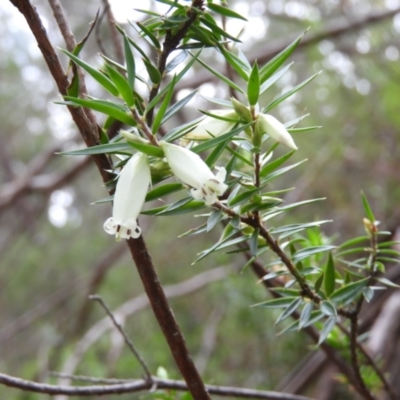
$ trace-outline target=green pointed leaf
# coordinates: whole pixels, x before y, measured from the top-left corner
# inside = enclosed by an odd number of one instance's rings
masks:
[[[292,95],[301,89],[310,82],[317,76],[321,73],[319,72],[309,78],[299,84],[292,89],[280,96],[269,104],[268,106],[263,109],[262,113],[266,113],[270,110],[272,109]]]
[[[162,120],[161,124],[163,124],[175,114],[179,111],[196,95],[197,91],[195,90],[171,106],[166,112]]]
[[[278,308],[287,308],[293,301],[298,299],[298,297],[291,296],[289,297],[284,297],[276,299],[272,299],[255,304],[250,307]]]
[[[314,289],[316,292],[320,292],[319,291],[322,285],[324,276],[324,273],[322,273],[316,280],[314,285]]]
[[[215,76],[224,82],[229,86],[235,90],[236,90],[239,92],[244,94],[244,92],[241,88],[228,78],[224,75],[220,73],[211,67],[200,59],[198,59],[198,62],[204,67],[208,70]]]
[[[228,63],[241,77],[243,79],[247,82],[249,78],[249,75],[250,71],[247,67],[246,64],[223,46],[218,43],[218,47],[220,51],[223,55]]]
[[[263,83],[286,61],[296,48],[300,42],[306,32],[304,32],[283,50],[278,54],[271,60],[260,69],[260,82]]]
[[[206,100],[215,104],[220,105],[224,107],[232,108],[232,104],[231,101],[226,100],[222,99],[209,97],[203,94],[201,94],[201,98],[202,97]]]
[[[228,17],[240,19],[246,21],[248,20],[239,14],[228,8],[217,4],[212,3],[208,2],[210,3],[207,3],[207,7],[211,10],[221,15]]]
[[[194,127],[204,118],[202,117],[201,117],[197,119],[189,122],[189,123],[181,125],[175,128],[170,131],[164,136],[163,140],[167,142],[172,142],[178,139],[187,134],[194,129]]]
[[[346,255],[357,254],[357,253],[361,253],[366,251],[366,248],[364,247],[355,247],[357,248],[353,248],[339,252],[336,255],[336,257],[342,257]]]
[[[119,25],[115,24],[116,29],[125,37],[126,37],[128,41],[141,55],[144,58],[149,62],[150,62],[150,60],[146,54],[141,48],[139,45],[137,45],[135,41],[127,35],[126,34],[123,28],[122,29]]]
[[[136,24],[140,29],[143,32],[144,36],[147,36],[156,49],[161,50],[161,46],[158,40],[154,35],[147,27],[142,24],[138,22]]]
[[[144,211],[141,211],[141,214],[147,215],[168,216],[172,216],[184,214],[189,213],[200,210],[205,207],[204,202],[202,201],[196,201],[192,199],[191,201],[179,207],[171,209],[167,211],[165,210],[171,206],[165,206],[152,209]]]
[[[261,85],[260,90],[260,94],[264,93],[264,92],[281,78],[289,69],[293,64],[293,62],[291,63],[274,74]]]
[[[175,0],[176,1],[168,0],[156,0],[157,2],[169,5],[172,7],[170,8],[176,8],[182,10],[186,9],[185,8],[184,6],[180,4]]]
[[[155,66],[149,61],[144,58],[142,58],[143,61],[146,69],[148,73],[150,79],[152,83],[157,85],[161,82],[162,76],[161,78],[161,74],[157,67]]]
[[[173,95],[176,82],[176,76],[174,76],[169,86],[169,88],[159,109],[154,119],[154,121],[152,125],[152,131],[153,135],[157,133],[169,105]]]
[[[322,329],[318,343],[318,345],[319,345],[325,341],[331,331],[332,331],[336,324],[337,318],[335,317],[329,317],[325,322]]]
[[[130,108],[135,105],[135,100],[132,89],[127,81],[123,75],[122,75],[112,67],[106,63],[106,68],[109,75],[112,81],[117,88],[121,96]]]
[[[289,271],[285,270],[280,270],[278,271],[277,271],[269,273],[262,277],[259,282],[260,282],[272,279],[280,276],[289,275]]]
[[[221,247],[224,243],[228,242],[232,236],[236,235],[239,231],[237,229],[233,229],[232,231],[226,233],[222,239],[206,250],[202,251],[199,255],[199,256],[192,264],[196,263]]]
[[[317,254],[331,250],[335,248],[335,246],[329,245],[323,245],[321,246],[316,246],[308,247],[308,248],[297,251],[293,256],[293,262],[296,263],[300,261],[310,257]]]
[[[247,201],[262,189],[263,188],[256,188],[248,190],[237,195],[231,199],[229,199],[228,203],[230,207],[233,207],[243,203]]]
[[[216,137],[212,139],[206,141],[192,148],[191,150],[196,153],[200,153],[209,149],[217,145],[222,142],[224,142],[229,138],[231,138],[238,134],[244,130],[252,124],[253,123],[248,123],[230,131],[225,134]]]
[[[128,114],[128,110],[122,106],[108,101],[96,99],[84,99],[65,96],[64,95],[64,99],[68,101],[64,102],[65,103],[60,102],[56,104],[60,104],[86,107],[110,116],[130,126],[136,126],[137,124],[135,120]]]
[[[170,194],[181,190],[184,188],[182,184],[178,183],[168,183],[170,184],[165,184],[156,188],[153,189],[148,192],[145,199],[146,202],[158,199],[165,196]]]
[[[99,71],[73,54],[67,51],[68,50],[61,49],[62,52],[72,59],[75,63],[81,67],[98,82],[102,86],[109,92],[114,96],[118,96],[119,94],[118,90],[111,80],[109,78]]]
[[[68,96],[74,97],[78,97],[79,95],[79,90],[80,80],[78,71],[77,67],[75,63],[72,63],[72,70],[73,72],[71,81],[67,89],[67,92]]]
[[[257,256],[258,248],[258,238],[259,230],[257,229],[255,229],[252,234],[250,238],[249,243],[250,251],[252,256]]]
[[[193,25],[192,24],[188,33],[187,32],[187,37],[190,38],[199,42],[199,48],[206,47],[215,47],[218,40],[215,39],[216,34],[215,36],[210,30],[204,28],[204,27]],[[189,49],[188,44],[179,47],[179,49]]]
[[[363,291],[363,295],[366,301],[369,302],[372,300],[375,292],[373,288],[371,287],[365,287]]]
[[[207,232],[211,231],[216,225],[223,217],[224,216],[221,210],[214,210],[210,215],[207,221]]]
[[[278,318],[275,323],[275,325],[282,321],[288,317],[296,311],[303,301],[304,300],[300,297],[295,299],[290,304],[283,312]]]
[[[371,208],[367,199],[364,193],[362,191],[361,193],[363,205],[367,219],[373,223],[375,222],[375,218]]]
[[[365,278],[360,280],[346,285],[333,292],[330,298],[333,302],[338,303],[342,303],[346,304],[356,299],[362,292],[364,288],[369,283],[369,278]]]
[[[385,285],[389,287],[396,288],[400,288],[400,285],[396,284],[388,279],[383,277],[379,278],[376,278],[376,280]]]
[[[207,157],[205,161],[209,168],[213,168],[215,164],[227,146],[229,142],[229,138],[224,142],[222,142],[214,148],[210,154]]]
[[[295,168],[303,163],[307,161],[307,159],[305,159],[299,162],[280,169],[272,172],[263,177],[263,178],[262,182],[265,183],[270,181],[287,172]]]
[[[337,316],[337,312],[334,306],[331,302],[325,300],[320,303],[320,309],[325,315],[330,316]]]
[[[128,40],[127,36],[124,31],[124,49],[126,66],[127,74],[127,80],[129,85],[132,91],[134,88],[136,71],[134,57]]]
[[[162,158],[164,157],[164,153],[162,149],[159,147],[148,144],[142,143],[140,142],[128,141],[129,145],[141,152],[148,155],[157,157]]]
[[[178,52],[178,55],[174,57],[171,61],[168,62],[165,68],[165,71],[168,73],[175,69],[178,66],[184,62],[188,55],[188,52],[183,50],[183,51]]]
[[[342,249],[343,248],[352,246],[359,243],[369,241],[369,237],[367,236],[361,236],[353,239],[351,239],[343,243],[339,246],[338,245],[338,249]]]
[[[253,163],[245,157],[243,156],[237,151],[228,146],[226,146],[226,150],[227,150],[235,157],[231,158],[232,161],[236,160],[236,158],[240,159],[243,162],[251,167],[253,167]],[[231,172],[228,174],[229,176],[232,171],[233,170],[226,170]],[[239,147],[238,150],[240,149]]]
[[[313,310],[313,306],[314,306],[312,301],[307,301],[309,302],[305,302],[305,306],[304,306],[300,315],[298,329],[300,330],[306,325],[310,318],[311,314]]]
[[[157,104],[158,104],[169,89],[171,82],[163,88],[146,107],[146,113],[147,113]],[[197,59],[200,53],[199,51],[195,56],[192,56],[192,58],[188,63],[181,71],[180,73],[176,75],[176,82],[179,82],[181,79],[191,67]]]
[[[248,100],[250,105],[253,106],[257,104],[260,92],[260,85],[259,74],[258,65],[256,61],[255,61],[251,72],[248,80],[247,89],[247,94]]]
[[[335,268],[332,254],[330,251],[327,264],[325,268],[324,279],[324,288],[326,296],[329,298],[332,293],[334,292],[335,286]]]
[[[278,208],[279,211],[284,211],[303,205],[327,199],[325,198],[318,198],[316,199],[306,200],[290,204],[285,206],[279,207]],[[333,248],[336,246],[332,246]]]
[[[202,17],[200,17],[200,21],[210,29],[214,35],[220,35],[226,38],[236,42],[241,42],[240,40],[229,34],[223,29],[213,22],[208,18]]]
[[[298,133],[303,132],[310,131],[323,128],[321,127],[323,126],[311,126],[307,127],[299,128],[288,129],[286,130],[290,133]]]
[[[313,227],[319,226],[326,223],[332,222],[332,220],[320,220],[322,221],[317,221],[309,223],[297,224],[291,224],[276,228],[271,228],[270,230],[271,234],[275,234],[291,232],[296,230],[301,229],[303,230],[308,228]]]
[[[273,161],[268,163],[261,168],[260,175],[262,177],[264,177],[271,173],[279,167],[292,156],[295,152],[294,150]]]
[[[101,145],[86,148],[78,150],[63,152],[59,154],[66,155],[74,155],[78,156],[85,155],[110,154],[132,154],[132,147],[128,143],[124,142],[120,142],[116,143],[112,143]]]

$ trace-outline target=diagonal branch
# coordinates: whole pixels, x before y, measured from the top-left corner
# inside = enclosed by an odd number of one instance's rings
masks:
[[[175,361],[192,395],[195,400],[206,400],[210,398],[203,382],[191,358],[183,335],[179,327],[160,283],[152,261],[144,243],[143,236],[135,240],[131,238],[127,243],[138,270],[155,315],[166,339]],[[23,14],[36,40],[61,95],[66,95],[69,82],[58,57],[50,41],[37,11],[28,0],[9,0],[13,5]],[[81,107],[68,107],[72,117],[78,128],[87,146],[91,147],[99,144],[99,127],[88,118]],[[104,155],[92,156],[105,183],[112,179],[108,171],[112,169],[108,158]]]

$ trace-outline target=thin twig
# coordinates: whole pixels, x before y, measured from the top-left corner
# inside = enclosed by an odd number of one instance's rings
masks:
[[[385,389],[391,397],[392,400],[396,400],[398,397],[393,387],[389,383],[384,375],[382,371],[377,365],[373,359],[361,343],[357,339],[356,344],[357,350],[362,354],[366,361],[372,368],[378,376],[385,388]],[[336,324],[342,332],[346,334],[351,339],[351,334],[345,326],[338,321]]]
[[[152,383],[156,384],[158,389],[166,389],[184,391],[188,390],[187,385],[182,381],[169,380],[152,377],[152,382],[144,380],[139,380],[129,383],[125,383],[110,385],[82,386],[75,387],[69,386],[59,386],[41,383],[25,380],[8,375],[0,373],[0,383],[7,386],[31,392],[48,394],[53,395],[61,394],[69,396],[88,396],[131,393],[148,390],[152,388]],[[269,391],[264,391],[241,388],[207,385],[207,390],[212,394],[227,397],[272,400],[313,400],[308,397]]]
[[[194,23],[199,16],[198,10],[203,10],[204,0],[193,0],[190,8],[186,15],[187,19],[173,34],[172,31],[167,31],[163,45],[163,49],[160,55],[158,60],[157,67],[162,77],[165,71],[166,66],[166,62],[170,54],[175,50],[190,28]],[[155,83],[150,91],[149,98],[149,103],[155,98],[159,91],[160,85]],[[147,125],[151,126],[153,121],[154,107],[146,114],[146,119]]]
[[[59,0],[48,0],[51,8],[52,8],[54,17],[66,44],[68,50],[71,52],[74,50],[77,44],[73,33],[69,25],[66,15],[62,6]],[[85,78],[83,72],[80,68],[77,68],[79,76],[79,92],[81,96],[85,96],[88,92],[86,87]],[[96,118],[92,110],[88,108],[82,109],[86,115],[90,120],[92,124],[96,125]],[[93,27],[93,26],[89,29],[89,33]],[[96,19],[92,24],[96,23]]]
[[[314,45],[324,40],[332,40],[359,30],[364,29],[370,25],[382,22],[391,18],[395,15],[400,12],[400,6],[395,9],[378,12],[372,12],[363,18],[354,20],[349,22],[344,22],[338,19],[328,23],[326,29],[318,33],[304,37],[297,47],[297,50]],[[260,65],[264,64],[270,60],[276,55],[287,47],[292,41],[288,42],[286,38],[274,42],[266,41],[264,47],[256,46],[253,54],[248,57],[250,63],[253,64],[256,58]],[[181,83],[176,86],[177,90],[200,87],[202,84],[212,82],[216,80],[215,76],[204,70],[197,72],[190,80]]]
[[[114,325],[122,335],[126,344],[131,351],[137,359],[141,365],[144,371],[147,380],[151,382],[152,376],[151,378],[151,373],[147,365],[142,357],[138,351],[120,323],[116,319],[113,313],[102,298],[101,296],[97,295],[90,295],[88,299],[99,302],[106,312],[112,321]]]
[[[63,8],[59,0],[48,0],[53,12],[54,17],[59,27],[61,33],[64,39],[67,46],[68,51],[72,52],[76,45],[75,37],[69,25]]]
[[[65,362],[62,368],[62,373],[72,375],[75,371],[84,355],[108,330],[112,328],[108,317],[104,317],[90,328],[80,339],[69,357]],[[196,275],[186,280],[173,285],[166,285],[164,289],[168,299],[184,296],[192,293],[214,282],[224,279],[228,274],[228,267],[218,267],[211,270]],[[114,314],[119,315],[126,319],[143,309],[149,306],[149,300],[145,293],[127,301],[113,311]],[[58,383],[65,385],[69,383],[68,381],[62,381]]]
[[[102,0],[102,1],[104,8],[104,12],[105,12],[107,16],[108,26],[109,24],[110,37],[112,41],[114,47],[116,59],[119,63],[123,63],[124,61],[124,54],[120,38],[121,38],[115,26],[115,19],[113,14],[108,0]]]

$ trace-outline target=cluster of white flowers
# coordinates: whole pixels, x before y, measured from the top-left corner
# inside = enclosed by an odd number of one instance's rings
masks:
[[[144,202],[151,179],[150,169],[147,156],[141,153],[136,153],[126,164],[119,176],[116,187],[113,206],[113,216],[107,219],[104,225],[105,232],[116,236],[117,240],[140,237],[141,231],[136,221]],[[162,141],[160,145],[164,151],[169,166],[176,177],[191,187],[191,194],[195,199],[204,200],[206,205],[210,205],[216,202],[221,195],[225,192],[228,186],[224,182],[226,175],[226,169],[221,167],[215,176],[204,161],[195,153],[185,148]]]
[[[151,180],[150,168],[147,155],[140,153],[136,153],[128,161],[119,176],[115,191],[112,217],[108,218],[104,224],[104,229],[108,234],[116,235],[116,240],[134,238],[138,238],[141,234],[141,230],[137,223],[137,219],[144,203]],[[226,177],[226,171],[224,167],[218,168],[218,174],[214,174],[204,161],[196,154],[189,149],[166,142],[161,142],[160,145],[171,170],[176,177],[190,187],[193,198],[200,200],[204,200],[206,205],[213,205],[224,193],[228,187],[224,182]],[[297,148],[292,138],[283,125],[273,116],[266,114],[259,114],[256,123],[262,134],[266,133],[275,140],[293,149]],[[215,136],[228,132],[237,122],[226,121],[207,117],[186,137],[190,139],[205,139],[210,138],[210,133]],[[212,113],[230,119],[235,119],[235,112],[217,110]]]

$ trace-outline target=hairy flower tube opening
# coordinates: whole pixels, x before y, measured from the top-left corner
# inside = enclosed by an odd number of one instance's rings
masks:
[[[215,175],[201,158],[193,152],[185,148],[165,142],[161,142],[160,145],[163,149],[167,160],[170,167],[175,176],[191,187],[191,193],[194,198],[200,200],[204,200],[206,205],[210,205],[216,202],[221,195],[225,192],[228,187],[224,182],[226,176],[226,172],[225,168],[219,168],[218,173]]]
[[[107,219],[104,225],[104,229],[108,234],[115,235],[117,241],[122,239],[137,238],[141,235],[141,230],[137,223],[137,218],[142,208],[149,185],[151,180],[151,176],[147,156],[141,153],[135,153],[126,164],[120,173],[115,192],[113,206],[113,216]]]

